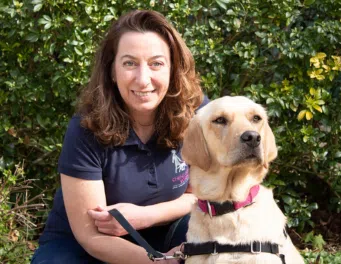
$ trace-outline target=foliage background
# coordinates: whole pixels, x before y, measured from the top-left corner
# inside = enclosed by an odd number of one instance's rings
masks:
[[[279,149],[279,157],[272,165],[266,184],[275,188],[276,199],[288,217],[295,243],[302,249],[325,250],[330,253],[321,253],[321,263],[334,263],[341,256],[330,254],[340,248],[340,235],[341,189],[341,102],[340,97],[341,83],[341,2],[336,0],[161,0],[32,0],[0,0],[0,137],[0,190],[0,263],[27,263],[35,244],[48,210],[42,210],[36,199],[41,199],[49,206],[53,199],[54,192],[59,183],[56,165],[67,123],[74,110],[75,101],[80,88],[88,82],[95,51],[112,20],[132,9],[152,9],[162,12],[181,33],[194,55],[203,86],[211,99],[227,95],[246,95],[265,106],[268,111]],[[312,261],[317,255],[315,251],[304,250],[307,262]],[[21,205],[26,209],[17,216],[13,207]]]

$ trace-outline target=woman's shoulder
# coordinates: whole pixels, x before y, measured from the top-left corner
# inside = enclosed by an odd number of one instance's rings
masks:
[[[75,114],[70,118],[66,132],[64,140],[66,140],[64,142],[72,143],[72,145],[76,144],[76,142],[88,142],[86,143],[94,146],[94,147],[98,149],[102,149],[103,148],[102,144],[98,141],[95,135],[90,129],[86,128],[82,125],[82,118],[79,114]]]
[[[74,114],[70,119],[68,125],[68,129],[75,130],[84,130],[86,129],[81,126],[81,116],[77,114]]]
[[[93,135],[93,132],[90,130],[81,125],[82,118],[79,114],[75,114],[70,118],[67,129],[67,134],[71,133],[71,134],[79,136],[86,136]]]
[[[208,99],[207,95],[204,94],[203,100],[201,104],[200,105],[197,110],[198,110],[205,106],[206,105],[210,102],[209,97]]]

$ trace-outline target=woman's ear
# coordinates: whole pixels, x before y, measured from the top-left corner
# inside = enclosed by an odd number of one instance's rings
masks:
[[[210,167],[212,162],[203,133],[201,126],[197,118],[195,116],[190,122],[189,126],[186,130],[181,153],[183,159],[187,164],[193,166],[197,166],[207,172]]]

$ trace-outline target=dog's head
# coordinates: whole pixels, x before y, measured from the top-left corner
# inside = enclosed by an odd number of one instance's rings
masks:
[[[217,166],[221,166],[230,168],[263,166],[267,169],[269,163],[277,157],[277,150],[274,136],[268,124],[266,112],[263,107],[247,98],[241,96],[231,97],[227,96],[212,101],[197,112],[191,121],[185,135],[182,151],[182,157],[189,165],[198,167],[205,171],[214,170]]]

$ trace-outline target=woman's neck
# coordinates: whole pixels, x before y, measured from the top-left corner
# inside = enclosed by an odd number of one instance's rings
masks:
[[[135,132],[143,143],[147,143],[150,138],[151,138],[155,131],[155,116],[154,114],[150,115],[137,115],[133,116],[133,122],[132,126]]]
[[[145,144],[147,143],[154,133],[155,132],[155,128],[154,124],[148,126],[140,125],[134,125],[133,128],[135,132],[141,141]]]

